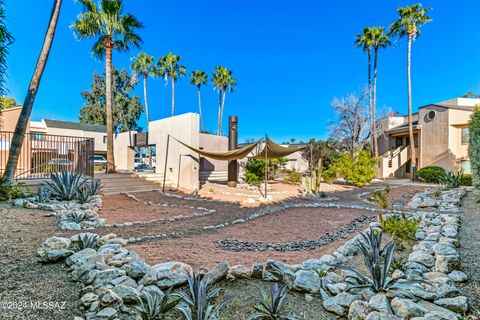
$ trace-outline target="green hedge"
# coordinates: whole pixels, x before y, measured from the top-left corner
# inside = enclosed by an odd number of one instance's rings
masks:
[[[423,182],[428,183],[441,183],[442,179],[446,176],[446,172],[443,168],[436,166],[428,166],[430,167],[425,167],[418,170],[417,175],[419,179]]]

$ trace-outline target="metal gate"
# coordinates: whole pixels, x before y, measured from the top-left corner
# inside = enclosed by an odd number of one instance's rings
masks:
[[[94,139],[92,138],[51,135],[40,133],[26,133],[20,152],[14,179],[19,180],[27,180],[44,179],[49,178],[50,173],[64,171],[73,171],[84,175],[93,177],[94,171]],[[13,133],[0,131],[0,176],[4,173],[8,159]]]

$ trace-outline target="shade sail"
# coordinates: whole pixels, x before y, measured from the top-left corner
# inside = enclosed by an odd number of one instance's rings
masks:
[[[267,137],[265,145],[262,151],[253,158],[258,159],[275,159],[284,157],[296,152],[304,149],[304,147],[298,148],[292,148],[284,147],[275,143]]]
[[[173,138],[181,144],[195,152],[196,152],[205,157],[218,160],[224,160],[226,161],[242,159],[248,156],[258,144],[260,140],[252,144],[243,147],[238,149],[222,152],[218,152],[208,151],[196,148],[189,145],[181,141]]]

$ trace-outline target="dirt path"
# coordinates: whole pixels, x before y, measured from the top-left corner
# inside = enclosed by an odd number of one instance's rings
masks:
[[[480,312],[480,261],[479,257],[480,251],[480,205],[476,203],[472,192],[469,192],[463,203],[462,223],[461,228],[459,233],[461,245],[460,252],[461,264],[462,270],[469,275],[471,279],[464,286],[462,290],[468,298],[473,308]]]
[[[13,208],[0,203],[0,319],[54,319],[59,320],[66,319],[71,320],[74,316],[79,314],[78,305],[79,284],[69,281],[67,266],[63,264],[44,265],[38,262],[36,251],[47,238],[61,233],[56,230],[56,219],[52,217],[42,217],[43,211]]]

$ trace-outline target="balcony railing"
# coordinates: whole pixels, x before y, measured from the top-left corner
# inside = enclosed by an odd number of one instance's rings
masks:
[[[93,176],[94,172],[94,139],[92,138],[51,135],[40,133],[26,133],[23,144],[21,148],[18,162],[14,178],[17,180],[26,180],[45,179],[49,177],[51,173],[68,170],[88,176]],[[8,160],[13,133],[0,131],[0,176],[4,173]]]

